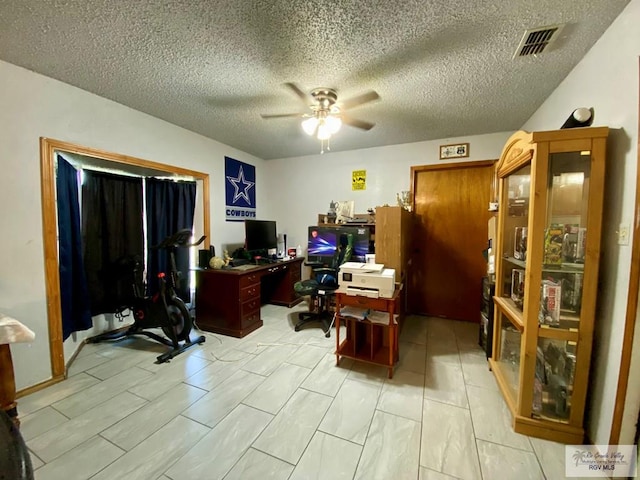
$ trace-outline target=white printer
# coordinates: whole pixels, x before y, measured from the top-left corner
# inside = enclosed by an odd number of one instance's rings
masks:
[[[340,266],[338,283],[341,291],[351,295],[358,295],[376,298],[380,297],[385,298],[392,298],[395,288],[395,270],[386,268],[381,264],[350,262],[346,262]]]

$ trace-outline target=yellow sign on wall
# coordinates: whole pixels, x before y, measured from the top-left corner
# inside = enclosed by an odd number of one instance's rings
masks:
[[[352,172],[352,190],[366,190],[366,170],[358,170]]]

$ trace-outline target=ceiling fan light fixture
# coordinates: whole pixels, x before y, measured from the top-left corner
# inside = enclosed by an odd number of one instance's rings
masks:
[[[325,120],[325,124],[330,133],[333,134],[337,133],[340,129],[342,125],[342,121],[340,117],[332,115],[328,115]]]
[[[318,111],[315,116],[302,120],[301,125],[305,133],[310,136],[314,136],[320,140],[327,140],[339,131],[342,125],[342,121],[339,117],[331,115],[325,116],[320,115]]]
[[[326,122],[321,121],[318,127],[317,134],[317,139],[322,140],[327,140],[331,138],[332,133]]]
[[[302,121],[301,125],[305,133],[310,136],[313,136],[318,128],[319,124],[320,123],[318,118],[316,117],[311,117]]]
[[[358,120],[343,114],[348,110],[377,100],[381,97],[374,91],[369,91],[338,104],[337,102],[338,96],[336,90],[327,87],[317,88],[310,92],[313,101],[311,105],[307,105],[307,95],[294,83],[284,84],[301,100],[311,109],[311,113],[261,114],[262,118],[267,119],[293,117],[302,117],[301,125],[304,133],[321,141],[321,153],[324,153],[326,144],[326,151],[330,150],[330,140],[332,136],[338,133],[344,123],[350,126],[367,131],[374,127],[374,123]]]

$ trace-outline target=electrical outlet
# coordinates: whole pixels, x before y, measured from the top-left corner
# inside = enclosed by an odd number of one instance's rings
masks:
[[[621,245],[629,245],[629,225],[627,224],[621,224],[619,225],[618,236],[618,244]]]

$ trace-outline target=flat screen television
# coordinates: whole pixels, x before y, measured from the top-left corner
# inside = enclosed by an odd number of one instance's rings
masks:
[[[246,250],[255,255],[267,254],[267,250],[277,248],[277,237],[276,222],[273,221],[246,219],[244,223],[245,227],[245,236]]]
[[[308,226],[308,247],[307,258],[309,262],[317,262],[331,265],[341,234],[352,234],[354,247],[351,261],[356,261],[365,262],[365,254],[370,253],[370,233],[368,228],[358,227],[328,227]]]

